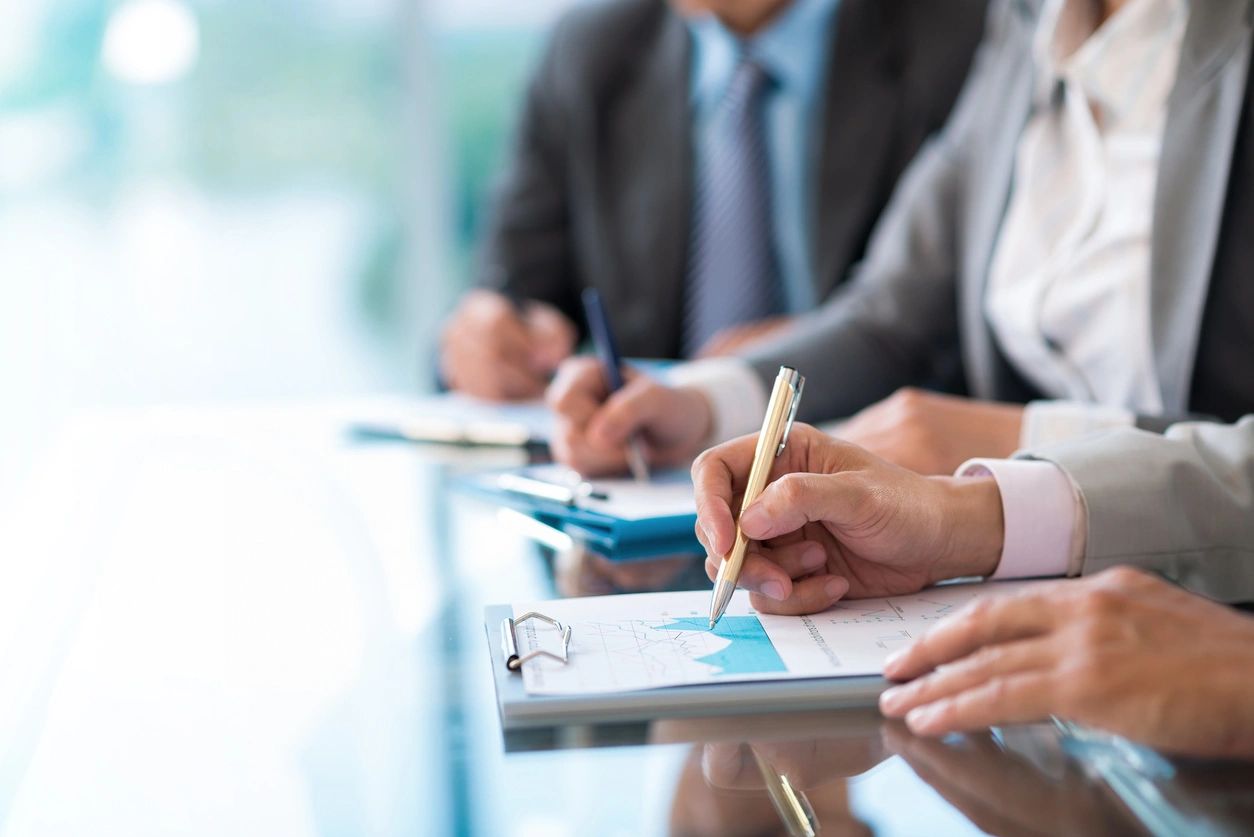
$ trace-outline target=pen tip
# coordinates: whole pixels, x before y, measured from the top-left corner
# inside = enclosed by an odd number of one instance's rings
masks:
[[[712,630],[714,629],[717,621],[715,618],[711,617],[709,620],[709,629]]]

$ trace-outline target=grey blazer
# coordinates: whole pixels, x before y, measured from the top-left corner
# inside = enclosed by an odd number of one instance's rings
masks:
[[[1066,471],[1080,491],[1089,518],[1083,571],[1087,574],[1119,564],[1135,564],[1157,571],[1211,598],[1233,602],[1254,602],[1254,417],[1248,417],[1235,425],[1192,423],[1175,425],[1163,436],[1132,429],[1116,431],[1033,452],[1027,456],[1054,462]]]
[[[584,286],[600,287],[624,353],[645,357],[678,356],[692,184],[692,144],[689,105],[690,37],[686,26],[664,0],[613,0],[577,8],[560,20],[528,91],[510,161],[487,224],[478,271],[478,283],[521,299],[539,299],[555,305],[583,327],[578,295]],[[824,299],[864,254],[867,240],[898,179],[927,136],[942,127],[965,78],[983,29],[987,0],[842,0],[835,19],[812,213],[815,299]]]
[[[801,417],[811,421],[847,416],[903,386],[925,382],[931,363],[957,353],[963,379],[958,389],[979,398],[1023,402],[1038,396],[1004,358],[983,315],[983,298],[990,260],[1010,195],[1017,143],[1031,112],[1036,72],[1030,47],[1040,3],[1029,0],[996,0],[990,8],[985,38],[950,122],[909,167],[874,233],[866,259],[836,295],[786,336],[747,355],[768,386],[781,362],[794,365],[810,378]],[[1151,323],[1155,363],[1167,415],[1142,417],[1141,426],[1158,430],[1192,413],[1233,421],[1254,411],[1254,114],[1254,86],[1249,85],[1253,0],[1207,0],[1193,3],[1177,78],[1169,102],[1154,209],[1151,278]]]

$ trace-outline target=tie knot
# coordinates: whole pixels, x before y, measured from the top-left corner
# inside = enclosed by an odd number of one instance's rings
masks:
[[[727,89],[724,100],[724,106],[731,113],[741,112],[751,107],[772,82],[772,77],[765,67],[756,59],[746,55],[740,58]]]

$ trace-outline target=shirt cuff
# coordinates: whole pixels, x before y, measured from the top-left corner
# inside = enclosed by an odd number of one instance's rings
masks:
[[[1033,401],[1026,406],[1023,418],[1019,448],[1025,449],[1069,441],[1101,431],[1114,428],[1135,426],[1136,417],[1134,413],[1124,408],[1069,401]]]
[[[749,364],[737,358],[723,357],[696,361],[677,365],[668,370],[663,378],[671,386],[687,386],[699,390],[709,401],[713,415],[711,435],[706,441],[707,446],[756,431],[760,428],[769,396],[767,389]]]
[[[1002,555],[992,579],[1026,578],[1070,575],[1079,564],[1076,548],[1080,503],[1077,491],[1063,470],[1050,462],[1021,460],[974,459],[963,464],[956,472],[957,477],[991,476],[996,480],[1001,495],[1004,519],[1004,539]]]

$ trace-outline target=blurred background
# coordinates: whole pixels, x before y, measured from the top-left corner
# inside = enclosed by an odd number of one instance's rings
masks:
[[[554,16],[577,0],[268,0],[0,0],[0,393],[0,511],[17,495],[58,427],[78,409],[163,403],[267,402],[361,393],[412,391],[429,385],[435,325],[466,282],[485,196],[492,186],[518,103],[518,93]]]

